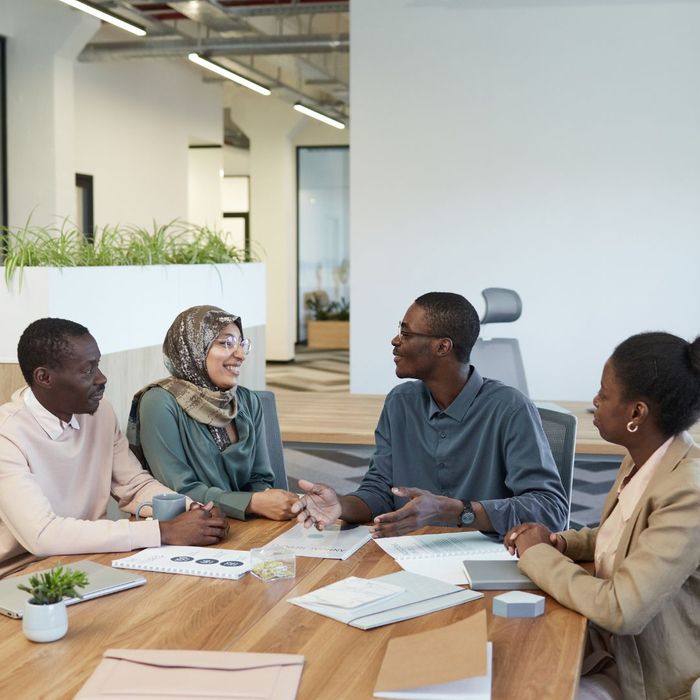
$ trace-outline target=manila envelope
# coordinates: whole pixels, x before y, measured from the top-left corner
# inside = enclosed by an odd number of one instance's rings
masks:
[[[470,617],[446,627],[392,639],[388,643],[386,653],[376,682],[375,693],[403,691],[453,682],[487,674],[487,637],[486,614],[483,610]]]
[[[102,661],[75,697],[83,700],[105,698],[112,700],[140,700],[150,698],[161,700],[208,698],[234,698],[238,700],[294,700],[301,677],[304,657],[299,655],[208,651],[111,649],[105,652]]]

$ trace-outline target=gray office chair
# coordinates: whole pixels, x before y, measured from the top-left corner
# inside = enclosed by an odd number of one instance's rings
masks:
[[[518,340],[514,338],[485,338],[479,337],[471,353],[471,361],[482,376],[496,379],[519,390],[528,397],[529,395],[525,372]],[[485,311],[480,324],[512,322],[518,319],[522,312],[522,302],[518,294],[513,290],[502,288],[487,288],[482,291],[485,303]]]
[[[566,525],[568,529],[570,517],[573,482],[573,473],[577,420],[574,414],[537,407],[539,412],[543,427],[566,494],[568,504]]]
[[[261,402],[263,412],[265,437],[272,468],[275,476],[273,487],[281,489],[288,490],[288,483],[284,461],[283,447],[274,393],[270,391],[255,391]]]

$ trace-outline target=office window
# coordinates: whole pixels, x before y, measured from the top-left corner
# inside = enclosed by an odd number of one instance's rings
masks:
[[[329,301],[349,300],[349,150],[347,146],[337,147],[301,147],[297,149],[298,227],[298,320],[297,338],[300,343],[306,340],[306,320],[308,313],[305,308],[305,301],[311,293],[325,293]]]

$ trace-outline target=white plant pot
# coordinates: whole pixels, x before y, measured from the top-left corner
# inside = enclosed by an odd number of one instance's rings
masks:
[[[25,603],[23,619],[23,632],[28,639],[35,642],[50,642],[63,638],[68,631],[68,618],[65,603],[61,602],[49,605],[38,605],[29,602]]]

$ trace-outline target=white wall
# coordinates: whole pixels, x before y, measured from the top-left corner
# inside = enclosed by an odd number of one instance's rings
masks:
[[[487,327],[487,335],[517,336],[521,342],[531,394],[537,398],[589,400],[597,389],[602,364],[616,343],[634,332],[662,328],[690,338],[700,331],[700,276],[696,271],[700,250],[700,95],[698,87],[700,4],[654,0],[635,2],[466,0],[420,3],[409,0],[353,0],[351,16],[353,127],[351,158],[351,288],[352,292],[351,385],[353,392],[384,392],[395,383],[389,343],[397,321],[415,296],[430,290],[458,291],[477,303],[484,286],[507,286],[520,291],[525,311],[518,323]]]
[[[220,229],[222,221],[222,182],[223,160],[221,147],[190,147],[188,155],[188,210],[187,219],[195,223],[215,229]]]
[[[58,3],[49,3],[38,0],[0,0],[0,34],[6,37],[8,222],[12,226],[21,226],[30,216],[33,224],[54,224],[66,217],[75,220],[76,207],[73,141],[74,131],[73,66],[75,58],[99,27],[98,21]]]
[[[99,225],[125,223],[150,226],[152,222],[165,223],[176,218],[188,219],[191,207],[194,216],[204,215],[200,210],[207,205],[195,206],[188,199],[188,170],[189,144],[194,143],[221,144],[223,136],[222,87],[220,83],[204,83],[200,72],[185,60],[175,61],[150,59],[96,63],[78,63],[75,69],[76,169],[94,176],[95,223]],[[213,169],[217,178],[220,164]]]

